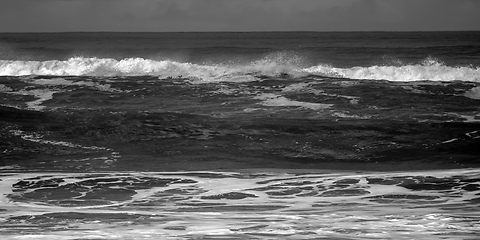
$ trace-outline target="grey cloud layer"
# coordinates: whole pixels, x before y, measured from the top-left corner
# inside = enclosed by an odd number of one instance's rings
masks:
[[[0,0],[0,31],[262,31],[291,30],[301,31],[372,30],[480,30],[480,1],[476,0]]]

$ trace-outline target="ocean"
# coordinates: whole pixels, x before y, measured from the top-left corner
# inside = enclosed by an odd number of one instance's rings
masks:
[[[480,239],[480,32],[239,32],[199,33],[0,33],[0,239],[92,240],[109,239]]]

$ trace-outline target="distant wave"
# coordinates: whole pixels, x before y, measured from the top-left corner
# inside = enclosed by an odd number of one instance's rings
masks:
[[[55,76],[155,76],[161,78],[186,78],[207,81],[244,81],[255,80],[255,76],[277,76],[286,74],[296,77],[300,76],[315,75],[356,79],[364,79],[398,81],[416,81],[420,80],[443,81],[463,80],[480,82],[480,67],[453,67],[431,60],[419,64],[395,66],[377,66],[342,68],[326,65],[320,65],[304,68],[295,63],[295,59],[290,60],[283,58],[267,58],[242,65],[222,64],[214,65],[207,65],[191,63],[187,63],[165,60],[161,61],[139,58],[130,58],[119,60],[108,58],[93,58],[75,57],[64,61],[57,60],[43,61],[24,61],[0,60],[0,76],[50,75]]]

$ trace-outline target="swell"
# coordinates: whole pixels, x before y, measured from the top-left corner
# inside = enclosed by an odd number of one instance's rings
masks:
[[[55,76],[157,76],[161,79],[166,78],[185,78],[206,81],[225,81],[254,80],[256,76],[270,76],[289,75],[294,77],[312,75],[357,79],[363,79],[397,81],[421,81],[425,80],[436,81],[467,81],[480,82],[480,68],[471,66],[449,66],[431,59],[427,59],[423,62],[418,64],[361,66],[356,67],[342,68],[323,64],[306,67],[299,63],[301,59],[281,57],[269,57],[247,63],[237,64],[202,64],[165,60],[161,61],[141,58],[127,58],[120,60],[109,58],[97,58],[75,57],[67,60],[31,61],[0,60],[0,76],[48,75]]]

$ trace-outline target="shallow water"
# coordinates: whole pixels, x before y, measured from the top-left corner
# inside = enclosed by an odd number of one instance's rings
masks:
[[[283,171],[205,172],[141,173],[137,172],[97,173],[11,173],[2,175],[2,191],[5,195],[1,202],[2,234],[8,239],[150,239],[154,238],[173,239],[180,238],[187,239],[210,238],[225,239],[270,239],[274,238],[291,239],[321,238],[358,239],[456,239],[475,238],[479,233],[480,171],[474,169],[434,171],[377,173],[346,172],[287,173]]]

